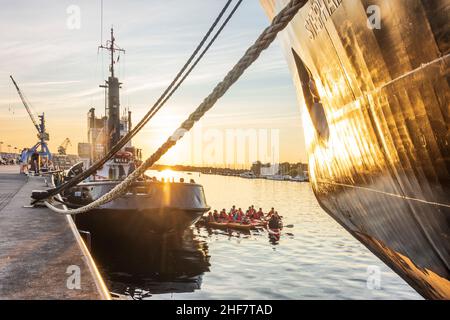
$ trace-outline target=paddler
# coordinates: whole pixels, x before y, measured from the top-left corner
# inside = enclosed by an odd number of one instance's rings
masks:
[[[242,209],[240,207],[238,210],[239,217],[240,215],[240,220],[242,220],[245,215]]]
[[[215,222],[214,216],[213,215],[211,211],[208,213],[208,216],[207,221],[210,222]]]
[[[279,212],[275,211],[274,214],[280,221],[281,219],[281,218],[278,213]]]
[[[256,212],[255,217],[255,219],[260,220],[262,220],[264,217],[264,213],[262,209],[263,208],[259,208],[258,212]]]
[[[271,217],[275,212],[274,208],[272,207],[270,211],[267,213],[266,218],[271,218]]]
[[[275,211],[274,214],[272,214],[268,223],[269,230],[270,229],[279,229],[280,225],[280,220],[278,214],[277,215]]]
[[[224,207],[220,213],[220,221],[223,222],[227,221],[228,219],[228,215],[226,214],[226,210]]]
[[[237,211],[235,211],[234,215],[233,213],[233,217],[232,221],[236,221],[234,222],[238,221],[239,217],[239,212]]]
[[[214,210],[213,216],[215,221],[217,221],[215,222],[219,221],[219,217],[220,218],[219,214],[217,210]]]
[[[238,222],[242,221],[242,219],[244,215],[244,214],[241,208],[239,208],[236,212],[233,218],[235,222],[236,221]]]
[[[249,206],[249,208],[247,212],[247,215],[246,215],[249,219],[253,219],[254,217],[255,212],[253,208],[253,206]]]

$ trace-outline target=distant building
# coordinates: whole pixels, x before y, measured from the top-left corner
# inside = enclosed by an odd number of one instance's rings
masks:
[[[261,167],[260,176],[263,177],[272,176],[277,174],[279,170],[279,164],[274,164],[266,163],[268,164],[263,164]]]
[[[80,143],[82,142],[78,143],[78,156],[81,158],[90,158],[91,154],[91,145],[88,143]]]
[[[263,164],[259,161],[255,161],[252,165],[250,170],[254,175],[263,177],[267,176],[280,175],[303,176],[307,175],[308,169],[308,165],[303,163],[297,163],[293,164],[286,162],[278,164],[273,164],[269,163]]]

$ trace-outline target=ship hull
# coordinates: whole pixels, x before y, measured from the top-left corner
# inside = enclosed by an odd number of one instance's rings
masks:
[[[316,0],[308,1],[280,37],[302,108],[304,129],[308,155],[310,181],[318,201],[324,210],[403,278],[424,297],[432,299],[450,299],[450,163],[449,32],[450,1],[386,0]],[[261,0],[270,18],[288,2],[283,0]]]
[[[81,230],[90,232],[94,242],[96,238],[118,238],[122,241],[127,238],[130,242],[144,235],[171,233],[184,230],[196,223],[208,209],[202,209],[174,208],[166,207],[157,209],[139,210],[131,208],[127,209],[104,209],[94,210],[84,215],[77,216],[75,219],[76,226]]]
[[[91,232],[92,237],[103,238],[107,237],[133,240],[147,234],[160,233],[168,233],[183,230],[194,224],[202,215],[210,209],[206,202],[202,186],[193,183],[136,182],[131,187],[129,191],[124,195],[87,213],[76,216],[75,221],[79,229]],[[75,205],[85,205],[99,198],[113,189],[120,182],[112,181],[105,182],[82,183],[65,195],[69,203]]]

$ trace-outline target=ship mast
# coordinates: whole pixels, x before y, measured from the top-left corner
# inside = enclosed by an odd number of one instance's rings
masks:
[[[115,61],[115,52],[121,52],[125,53],[125,50],[121,48],[116,45],[114,35],[114,31],[111,27],[111,39],[106,42],[106,45],[99,46],[99,49],[103,49],[109,51],[111,60],[110,67],[110,75],[107,81],[105,81],[106,85],[99,86],[108,90],[108,100],[107,104],[108,114],[108,121],[107,125],[108,131],[108,141],[107,150],[110,150],[120,139],[120,95],[119,91],[122,83],[120,83],[118,79],[115,75],[114,69]]]
[[[111,77],[115,78],[114,68],[115,62],[114,58],[114,54],[116,51],[125,53],[125,50],[117,46],[116,46],[115,42],[114,31],[112,27],[111,30],[111,39],[106,42],[106,45],[101,44],[98,48],[106,50],[110,52],[110,57],[111,61],[110,68]]]

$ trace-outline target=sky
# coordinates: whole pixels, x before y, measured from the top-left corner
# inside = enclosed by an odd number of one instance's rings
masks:
[[[132,0],[126,1],[104,0],[103,29],[101,24],[100,0],[70,0],[10,1],[0,0],[0,141],[4,142],[2,152],[8,144],[20,148],[33,145],[36,140],[36,132],[9,78],[12,73],[36,113],[45,112],[50,141],[49,146],[55,152],[59,144],[67,137],[73,142],[68,152],[76,154],[78,142],[87,142],[87,127],[86,114],[91,107],[95,107],[99,115],[104,113],[104,92],[98,86],[108,77],[108,55],[97,50],[103,30],[103,43],[109,35],[109,29],[114,26],[117,44],[126,50],[116,67],[119,79],[123,84],[121,92],[121,108],[129,107],[133,113],[133,122],[137,122],[157,99],[187,59],[225,4],[226,0]],[[293,162],[306,161],[300,109],[291,76],[279,42],[275,41],[200,122],[194,132],[167,154],[159,163],[243,167],[276,149],[278,160]],[[258,0],[244,0],[228,25],[193,73],[172,98],[135,138],[132,144],[143,149],[144,156],[150,155],[204,99],[270,23]],[[244,149],[237,147],[240,142],[231,143],[233,135],[257,138],[244,141]],[[73,8],[79,9],[79,20],[72,20],[77,15]],[[266,141],[269,152],[263,152]],[[255,143],[259,146],[257,151],[252,151]]]

